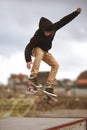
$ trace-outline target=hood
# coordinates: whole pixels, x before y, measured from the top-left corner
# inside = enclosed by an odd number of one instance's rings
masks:
[[[44,17],[43,16],[40,20],[39,25],[39,29],[41,29],[43,31],[53,31],[53,23],[51,21]]]

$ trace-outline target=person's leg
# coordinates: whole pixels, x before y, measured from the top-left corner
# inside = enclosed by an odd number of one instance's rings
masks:
[[[36,77],[38,73],[41,61],[43,59],[44,55],[44,54],[43,50],[38,47],[36,48],[34,48],[32,52],[32,54],[35,58],[33,64],[31,71],[30,77]]]
[[[31,71],[29,79],[34,83],[36,87],[42,87],[42,85],[38,82],[37,77],[37,76],[39,69],[41,61],[43,58],[44,54],[43,50],[38,47],[36,48],[34,48],[32,52],[32,55],[35,57]]]
[[[50,70],[49,74],[46,84],[48,86],[52,86],[53,82],[54,84],[55,79],[59,66],[59,64],[58,63],[52,55],[48,53],[45,53],[43,60],[45,62],[50,66],[51,66],[51,72]]]
[[[51,71],[49,73],[48,78],[46,84],[46,91],[48,91],[52,93],[53,93],[52,83],[53,84],[55,80],[55,79],[59,66],[59,65],[55,59],[52,55],[48,53],[44,53],[43,61],[46,62],[50,67],[51,65]]]

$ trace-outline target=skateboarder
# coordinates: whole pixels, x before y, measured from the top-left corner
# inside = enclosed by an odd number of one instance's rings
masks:
[[[51,22],[51,21],[44,17],[41,17],[39,24],[39,28],[38,29],[35,33],[33,37],[32,37],[30,41],[27,45],[25,49],[25,55],[26,65],[28,69],[31,69],[30,77],[29,78],[36,86],[35,88],[34,86],[34,90],[37,90],[37,85],[39,88],[40,86],[40,85],[37,80],[37,76],[39,69],[41,61],[43,61],[48,64],[51,68],[51,72],[50,70],[47,81],[45,85],[45,92],[49,93],[50,95],[50,93],[54,95],[55,95],[54,90],[53,92],[52,84],[54,83],[55,77],[57,73],[59,66],[58,62],[56,60],[53,56],[53,55],[49,53],[49,49],[50,50],[52,46],[52,42],[54,38],[56,31],[58,30],[67,24],[71,21],[77,16],[81,13],[81,8],[77,8],[75,11],[59,20],[58,22],[54,23]],[[34,56],[35,57],[32,68],[31,67],[32,62],[32,58],[30,57]]]

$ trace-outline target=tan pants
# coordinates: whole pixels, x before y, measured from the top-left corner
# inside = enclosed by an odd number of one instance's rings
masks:
[[[55,79],[55,77],[57,73],[59,66],[57,62],[53,56],[49,53],[45,51],[44,52],[41,48],[37,47],[38,48],[34,48],[32,52],[32,54],[35,58],[31,71],[31,74],[29,74],[35,77],[37,76],[39,69],[41,61],[42,60],[50,66],[51,66],[51,70],[48,77],[46,84],[47,86],[51,86],[53,83]]]

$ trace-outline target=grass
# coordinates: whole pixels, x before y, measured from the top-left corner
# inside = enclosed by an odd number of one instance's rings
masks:
[[[79,100],[75,99],[71,97],[72,98],[68,97],[58,97],[59,101],[57,103],[51,104],[50,104],[46,102],[42,102],[41,98],[38,96],[27,96],[29,97],[14,98],[16,97],[6,98],[0,98],[0,118],[6,118],[14,116],[19,117],[25,117],[38,116],[38,113],[41,112],[42,112],[44,116],[44,112],[53,110],[57,111],[55,110],[68,109],[72,109],[70,110],[77,109],[87,109],[87,98],[79,98]]]
[[[29,111],[30,111],[31,114],[34,109],[34,98],[14,98],[10,99],[2,98],[4,99],[0,99],[0,118],[8,117],[13,116],[24,116],[28,110]]]

